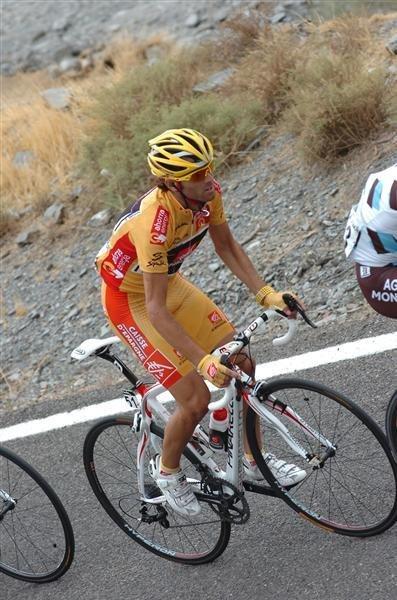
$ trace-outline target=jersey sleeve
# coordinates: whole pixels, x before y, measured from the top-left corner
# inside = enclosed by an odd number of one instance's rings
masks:
[[[381,234],[386,234],[397,239],[397,167],[394,166],[378,174],[378,173],[370,175],[365,186],[360,201],[361,209],[365,225],[369,228]]]
[[[141,271],[149,273],[168,273],[168,265],[167,252],[172,243],[173,235],[173,222],[169,211],[161,205],[157,205],[141,214],[134,224],[134,229],[132,233],[134,244],[136,249],[139,267]]]
[[[210,218],[209,223],[212,225],[219,225],[225,223],[226,219],[221,191],[220,185],[215,181],[216,194],[214,199],[210,205]]]

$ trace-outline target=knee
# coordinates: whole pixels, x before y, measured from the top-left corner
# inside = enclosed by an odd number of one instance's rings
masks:
[[[208,404],[210,400],[210,394],[209,390],[205,386],[205,389],[197,390],[192,394],[191,400],[189,403],[189,410],[191,415],[194,419],[197,422],[201,421],[206,414],[208,410]]]

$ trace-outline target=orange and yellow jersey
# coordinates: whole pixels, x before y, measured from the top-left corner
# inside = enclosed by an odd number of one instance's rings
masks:
[[[181,206],[169,190],[164,191],[157,187],[148,192],[127,209],[120,217],[109,240],[102,248],[96,258],[96,266],[102,278],[107,285],[122,292],[143,292],[143,273],[168,273],[171,277],[179,270],[183,262],[197,247],[207,232],[210,224],[217,225],[226,222],[220,185],[215,181],[215,196],[198,211],[194,212]]]

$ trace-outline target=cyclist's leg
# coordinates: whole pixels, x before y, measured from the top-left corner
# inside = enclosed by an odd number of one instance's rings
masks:
[[[177,410],[166,429],[163,445],[164,451],[162,457],[157,457],[152,466],[152,474],[175,510],[191,515],[195,514],[199,511],[198,502],[183,478],[183,473],[179,471],[179,463],[182,452],[195,427],[207,411],[209,393],[203,381],[195,371],[194,365],[162,337],[153,326],[148,316],[144,294],[129,294],[110,289],[105,286],[103,296],[105,312],[113,329],[134,352],[145,368],[166,388],[176,396]],[[225,316],[207,296],[179,275],[169,282],[167,294],[167,308],[176,320],[206,353],[218,345],[225,336],[233,332],[233,328]]]
[[[162,460],[163,465],[173,470],[179,468],[179,463],[183,450],[189,441],[195,428],[207,412],[210,398],[210,393],[201,376],[196,371],[192,371],[182,378],[169,389],[176,401],[176,408],[172,416],[166,425],[163,445]]]

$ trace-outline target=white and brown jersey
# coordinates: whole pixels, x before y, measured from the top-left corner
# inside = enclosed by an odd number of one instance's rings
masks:
[[[350,257],[357,263],[374,267],[381,267],[390,264],[397,264],[397,163],[391,167],[382,171],[370,175],[363,190],[357,209],[357,214],[360,224],[360,236]]]

